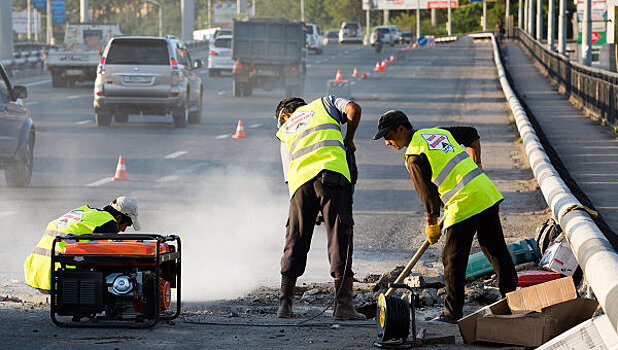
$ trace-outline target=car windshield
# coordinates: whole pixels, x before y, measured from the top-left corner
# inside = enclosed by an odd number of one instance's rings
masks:
[[[138,40],[117,40],[113,41],[106,58],[106,64],[129,64],[152,65],[166,65],[170,64],[169,55],[166,41],[157,39],[142,39]]]
[[[231,39],[229,38],[217,38],[214,43],[214,46],[220,48],[231,48]]]

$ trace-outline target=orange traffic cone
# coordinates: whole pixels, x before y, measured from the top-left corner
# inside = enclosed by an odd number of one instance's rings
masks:
[[[413,49],[414,49],[418,48],[418,44],[416,43],[413,44]]]
[[[119,156],[117,166],[114,177],[111,179],[114,181],[129,181],[127,174],[124,158],[123,156]]]
[[[389,60],[390,62],[394,62],[395,60],[394,56],[392,55],[391,55]]]
[[[358,76],[358,72],[356,66],[353,71],[352,77],[356,77]]]
[[[341,74],[341,71],[339,70],[337,70],[336,75],[334,81],[339,81],[337,82],[343,81]]]
[[[367,74],[366,73],[362,73],[361,75],[361,79],[367,79]]]
[[[389,64],[389,63],[388,59],[383,59],[383,61],[382,61],[385,66]]]
[[[382,61],[382,64],[380,66],[379,71],[382,71],[380,72],[384,71],[386,65],[385,61]]]
[[[239,138],[245,138],[247,137],[244,131],[242,120],[239,120],[237,126],[236,133],[231,137],[236,139]]]
[[[380,71],[380,62],[378,62],[380,61],[376,62],[376,67],[375,65],[374,71]]]

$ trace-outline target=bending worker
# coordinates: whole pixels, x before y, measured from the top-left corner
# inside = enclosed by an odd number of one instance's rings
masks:
[[[446,240],[442,255],[446,293],[443,312],[433,320],[454,323],[463,316],[465,273],[473,238],[476,232],[481,250],[491,263],[498,277],[499,289],[502,295],[516,289],[517,277],[513,262],[506,245],[499,216],[499,204],[504,198],[482,170],[479,136],[476,129],[471,127],[451,127],[414,130],[406,115],[402,111],[392,110],[382,115],[378,122],[378,131],[373,140],[384,137],[386,145],[398,150],[407,147],[405,155],[407,168],[426,211],[426,230],[427,240],[432,244],[436,243],[441,235],[441,228],[438,222],[440,207],[444,206],[444,218],[443,227],[446,232]],[[460,144],[466,146],[467,152]]]
[[[137,218],[137,204],[135,200],[129,197],[123,196],[115,199],[102,209],[92,208],[86,205],[73,210],[54,220],[49,223],[41,239],[33,251],[27,258],[24,264],[25,279],[27,284],[44,293],[49,293],[51,282],[51,246],[55,237],[72,234],[77,235],[97,233],[104,234],[114,234],[125,231],[127,227],[132,225],[135,231],[141,230]],[[60,251],[67,242],[63,241],[56,244],[55,252]]]
[[[297,278],[304,273],[314,227],[319,211],[323,214],[327,236],[331,276],[335,279],[336,301],[334,317],[339,320],[363,320],[365,316],[355,311],[352,302],[353,273],[351,268],[353,248],[352,190],[350,174],[344,146],[355,151],[353,140],[355,132],[361,117],[361,109],[359,105],[346,99],[329,96],[312,101],[308,104],[302,99],[297,97],[284,99],[278,104],[275,113],[279,129],[276,136],[282,143],[281,151],[284,174],[288,184],[290,197],[289,212],[283,256],[281,260],[281,287],[279,301],[278,317],[285,318],[292,316],[293,291]],[[347,123],[347,131],[344,139],[341,130],[341,125]]]

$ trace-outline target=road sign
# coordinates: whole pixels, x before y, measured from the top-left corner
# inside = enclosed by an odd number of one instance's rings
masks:
[[[62,24],[66,23],[65,8],[65,0],[51,0],[51,7],[53,19],[54,24]]]
[[[33,8],[41,10],[45,10],[46,8],[46,0],[32,0],[33,2]]]
[[[425,36],[421,35],[418,39],[417,42],[419,46],[425,46],[427,43],[427,38]]]

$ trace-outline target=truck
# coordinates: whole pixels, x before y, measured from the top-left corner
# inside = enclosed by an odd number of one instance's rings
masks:
[[[96,70],[101,58],[101,54],[107,43],[112,37],[122,35],[120,30],[118,24],[85,23],[69,24],[66,27],[63,50],[57,51],[51,51],[47,53],[46,66],[51,74],[53,87],[61,87],[72,86],[78,81],[94,81],[96,77]]]
[[[307,50],[305,46],[305,27],[303,22],[290,21],[282,18],[253,18],[243,21],[234,21],[232,42],[233,78],[233,93],[235,97],[250,96],[254,88],[261,88],[267,91],[271,91],[275,88],[280,87],[284,89],[287,96],[301,96],[304,92],[306,70]]]

